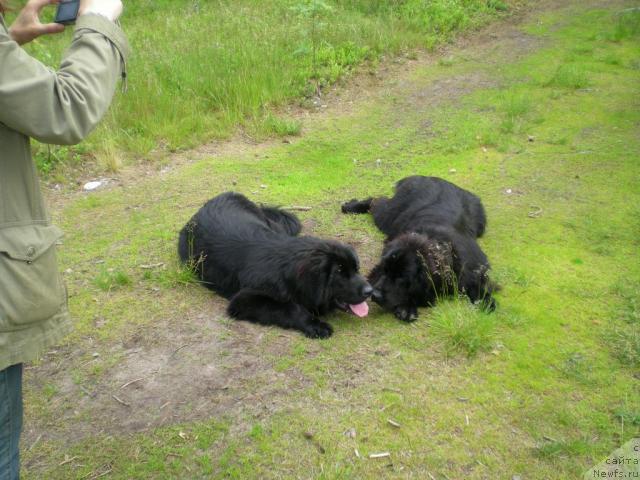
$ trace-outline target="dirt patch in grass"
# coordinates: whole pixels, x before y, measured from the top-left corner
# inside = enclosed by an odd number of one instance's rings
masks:
[[[225,320],[223,301],[214,298],[207,306],[207,311],[194,311],[184,318],[168,318],[149,329],[139,331],[124,342],[113,345],[105,352],[91,354],[96,359],[105,354],[118,361],[100,375],[81,381],[74,377],[74,367],[82,364],[77,351],[59,351],[48,355],[42,366],[30,370],[28,383],[37,389],[51,383],[58,389],[48,408],[55,418],[26,416],[29,420],[25,435],[25,444],[29,445],[42,434],[42,439],[61,438],[73,442],[87,435],[135,432],[169,424],[230,415],[238,419],[243,412],[258,418],[267,415],[292,390],[303,388],[306,382],[303,375],[296,375],[294,370],[280,373],[273,368],[273,361],[288,352],[296,333],[262,327],[245,322]]]
[[[482,72],[477,71],[466,74],[444,78],[435,81],[426,87],[415,90],[405,97],[406,107],[411,108],[416,111],[427,111],[435,106],[450,103],[454,100],[472,92],[478,89],[484,89],[498,86],[496,81]]]

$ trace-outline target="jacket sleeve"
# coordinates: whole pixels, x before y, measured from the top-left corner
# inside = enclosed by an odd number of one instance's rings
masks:
[[[118,79],[123,76],[128,52],[128,45],[122,30],[107,18],[96,15],[86,15],[78,18],[71,46],[65,53],[59,69],[56,73],[29,55],[12,40],[4,28],[0,28],[0,122],[14,130],[44,143],[59,144],[77,144],[92,131],[106,112],[114,94]]]

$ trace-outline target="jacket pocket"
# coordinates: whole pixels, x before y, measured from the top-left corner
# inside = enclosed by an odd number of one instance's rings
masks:
[[[0,229],[0,330],[18,330],[31,324],[49,319],[57,313],[66,303],[65,289],[57,266],[56,243],[62,236],[61,230],[54,226],[30,225]]]

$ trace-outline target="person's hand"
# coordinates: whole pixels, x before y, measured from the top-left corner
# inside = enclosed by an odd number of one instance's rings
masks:
[[[42,35],[58,33],[62,32],[65,28],[63,25],[55,23],[43,24],[40,22],[39,15],[42,9],[46,6],[52,4],[57,4],[59,0],[29,0],[25,6],[19,13],[17,17],[9,29],[9,34],[12,39],[21,45],[29,42]]]
[[[94,14],[102,15],[112,21],[115,21],[120,15],[122,13],[123,7],[121,0],[81,0],[81,3],[79,11],[79,15]]]

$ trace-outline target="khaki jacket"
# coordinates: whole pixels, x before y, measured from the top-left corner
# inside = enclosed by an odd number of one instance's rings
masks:
[[[44,204],[30,148],[30,138],[53,144],[76,144],[88,135],[104,115],[113,97],[118,80],[123,74],[128,51],[127,39],[116,24],[99,15],[86,15],[78,19],[71,45],[65,53],[59,70],[54,72],[30,56],[10,38],[3,19],[0,14],[0,371],[14,364],[33,360],[64,337],[71,329],[65,287],[57,266],[56,247],[63,233],[51,221]]]

